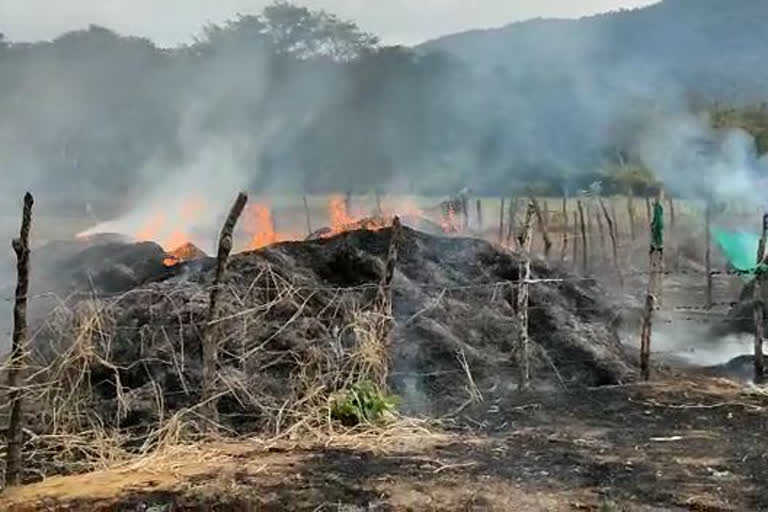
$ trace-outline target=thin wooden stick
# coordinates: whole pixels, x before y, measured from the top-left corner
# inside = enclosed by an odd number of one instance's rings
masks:
[[[522,260],[519,265],[519,280],[516,307],[519,332],[517,352],[518,360],[518,390],[523,391],[530,389],[530,345],[528,327],[529,282],[531,277],[531,266],[530,257],[532,238],[533,221],[536,209],[532,200],[528,206],[524,228],[519,239]]]
[[[753,290],[754,318],[754,330],[755,334],[754,343],[754,379],[756,384],[761,384],[764,380],[764,358],[763,351],[764,329],[764,319],[765,315],[764,302],[762,292],[765,276],[762,267],[766,261],[766,248],[768,244],[768,213],[763,216],[762,234],[759,242]]]
[[[654,215],[650,225],[649,278],[641,334],[641,373],[644,380],[650,380],[650,360],[652,333],[652,319],[657,297],[660,292],[660,280],[663,269],[663,247],[664,243],[663,228],[663,209],[660,196],[654,205]]]
[[[597,208],[595,215],[598,226],[600,243],[601,254],[605,254],[606,250],[606,241],[603,221],[601,209]]]
[[[652,331],[652,320],[654,308],[654,297],[651,293],[647,293],[646,298],[643,316],[643,320],[641,330],[641,352],[640,357],[641,375],[644,381],[650,381],[650,358]]]
[[[208,429],[214,429],[218,422],[217,402],[215,398],[215,381],[217,373],[217,340],[215,335],[216,329],[214,325],[217,314],[218,299],[221,293],[221,284],[224,279],[227,267],[229,255],[233,246],[232,234],[236,224],[247,202],[247,195],[241,192],[234,203],[222,228],[219,239],[216,270],[213,285],[210,292],[209,306],[207,317],[208,321],[204,330],[202,353],[202,399],[201,412],[209,421]]]
[[[517,212],[517,199],[511,197],[509,201],[508,222],[507,229],[508,227],[507,238],[507,245],[510,245],[514,239],[515,232],[516,228],[515,216]]]
[[[706,275],[707,289],[706,296],[707,308],[711,309],[713,305],[713,281],[711,259],[711,228],[712,206],[711,199],[708,198],[705,207],[705,259]]]
[[[599,203],[608,227],[609,234],[611,239],[613,260],[618,279],[621,287],[623,287],[623,277],[620,266],[618,252],[617,231],[615,227],[614,222],[605,205],[601,197],[599,199]]]
[[[308,236],[312,234],[313,233],[311,221],[311,216],[306,195],[304,195],[303,198],[304,208],[305,212],[306,222]]]
[[[22,437],[23,421],[23,396],[19,387],[24,359],[24,347],[27,335],[27,324],[26,317],[29,282],[29,261],[30,257],[29,236],[31,228],[33,200],[31,193],[25,193],[20,236],[12,240],[12,246],[17,258],[17,283],[15,293],[15,302],[13,314],[14,322],[12,344],[11,364],[8,373],[8,386],[10,390],[10,416],[7,434],[6,475],[6,485],[18,485],[21,480],[21,458],[23,441]]]
[[[482,233],[483,227],[483,220],[482,203],[480,198],[476,199],[476,210],[477,216],[478,230],[481,234]]]
[[[578,249],[579,241],[578,218],[578,214],[575,210],[573,213],[573,222],[572,241],[573,239],[572,248],[572,262],[574,271],[576,271],[578,266]]]
[[[667,196],[667,201],[669,206],[670,212],[670,228],[674,230],[676,223],[676,216],[675,212],[674,201],[672,197],[671,196]]]
[[[562,200],[562,232],[561,249],[561,253],[560,257],[561,263],[565,262],[567,256],[568,244],[568,229],[569,225],[568,218],[567,201],[567,197],[564,193]]]
[[[634,199],[634,195],[631,186],[628,191],[627,202],[627,208],[629,220],[630,228],[630,232],[631,240],[634,241],[636,240],[636,223],[635,218]]]
[[[381,199],[381,197],[378,189],[375,190],[376,210],[376,215],[380,217],[383,213]]]
[[[505,198],[502,196],[500,206],[499,226],[498,237],[498,242],[500,246],[503,243],[504,235],[504,225],[505,203]]]
[[[588,247],[584,211],[582,201],[578,199],[577,203],[577,207],[579,216],[579,224],[581,236],[582,264],[582,273],[586,275],[588,272],[589,265],[588,258]]]
[[[530,204],[534,210],[538,226],[541,231],[544,244],[544,251],[545,259],[549,260],[552,244],[549,234],[546,218],[537,200],[533,194],[529,194]]]
[[[652,220],[652,210],[650,197],[646,193],[645,201],[646,207],[647,221],[649,224]]]

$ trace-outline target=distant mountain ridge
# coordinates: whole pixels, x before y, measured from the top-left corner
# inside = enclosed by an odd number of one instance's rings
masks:
[[[450,35],[429,41],[416,48],[422,51],[441,51],[449,53],[477,66],[491,69],[500,67],[520,76],[572,69],[575,63],[582,67],[587,66],[597,76],[630,70],[662,78],[667,82],[674,80],[683,88],[716,100],[746,102],[761,100],[768,97],[768,27],[764,24],[768,18],[768,0],[665,0],[647,7],[613,12],[574,20],[554,19],[537,19],[513,23],[498,29],[476,30]]]

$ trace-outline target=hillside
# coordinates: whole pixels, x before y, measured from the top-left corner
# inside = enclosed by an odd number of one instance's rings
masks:
[[[645,8],[615,12],[576,20],[539,19],[511,24],[499,29],[477,30],[451,35],[427,42],[418,48],[422,51],[443,50],[477,66],[490,68],[502,66],[515,76],[586,75],[587,69],[596,81],[619,76],[641,83],[677,83],[682,89],[720,101],[747,102],[765,99],[765,84],[768,79],[768,33],[761,22],[768,17],[768,3],[758,0],[665,0]]]

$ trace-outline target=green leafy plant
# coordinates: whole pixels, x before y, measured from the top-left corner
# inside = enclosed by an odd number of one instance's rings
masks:
[[[398,398],[393,395],[384,393],[370,381],[362,381],[336,394],[333,398],[331,404],[331,416],[346,425],[356,425],[364,423],[377,423],[382,421],[387,414],[392,412],[398,404]]]

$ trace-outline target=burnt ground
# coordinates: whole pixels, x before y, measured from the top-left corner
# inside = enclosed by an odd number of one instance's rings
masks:
[[[764,479],[768,471],[768,445],[762,440],[768,424],[768,397],[720,379],[676,379],[654,384],[550,393],[512,394],[508,400],[473,405],[423,432],[386,433],[313,447],[277,443],[270,448],[251,442],[194,447],[132,468],[56,479],[8,491],[0,499],[1,510],[191,511],[196,510],[506,510],[533,511],[587,510],[638,510],[753,511],[768,510],[768,495],[764,490]]]

